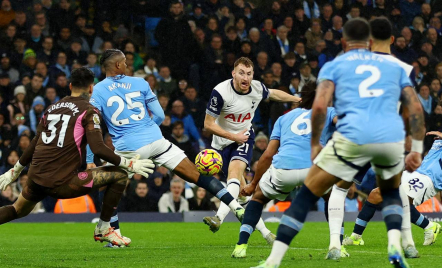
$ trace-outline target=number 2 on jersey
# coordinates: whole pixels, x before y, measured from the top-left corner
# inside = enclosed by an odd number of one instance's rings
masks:
[[[59,147],[63,147],[66,133],[66,130],[71,116],[69,115],[64,114],[63,116],[60,114],[49,114],[46,120],[51,122],[48,125],[48,130],[50,130],[52,134],[48,137],[45,132],[41,133],[42,137],[42,141],[46,144],[50,143],[55,139],[56,135],[57,128],[55,126],[60,120],[61,119],[63,121],[59,135],[58,141],[57,142],[57,146]]]
[[[359,94],[361,98],[365,98],[378,97],[384,94],[384,90],[382,89],[367,89],[371,86],[378,82],[381,76],[381,72],[380,71],[376,66],[366,65],[361,65],[356,68],[355,73],[358,74],[362,74],[366,72],[370,72],[372,74],[371,75],[360,83],[359,88]]]
[[[129,123],[129,119],[127,118],[122,119],[118,120],[118,116],[123,112],[125,104],[122,98],[118,96],[113,96],[108,99],[107,103],[107,107],[111,107],[114,103],[115,101],[118,105],[118,106],[111,118],[111,122],[116,126],[120,126],[125,125]],[[138,97],[142,95],[141,94],[138,90],[138,92],[133,92],[126,94],[125,95],[127,106],[128,109],[131,110],[135,108],[139,108],[141,113],[137,114],[133,114],[129,117],[136,121],[142,120],[145,116],[145,109],[143,103],[139,102],[132,102],[132,98]]]
[[[291,126],[291,131],[296,134],[301,136],[310,134],[312,130],[311,127],[311,120],[310,118],[306,118],[309,114],[312,111],[308,111],[303,113],[295,119]],[[306,128],[302,129],[298,129],[301,124],[306,124]]]

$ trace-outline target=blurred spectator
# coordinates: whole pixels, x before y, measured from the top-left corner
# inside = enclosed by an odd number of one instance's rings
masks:
[[[99,52],[99,48],[101,47],[103,43],[103,39],[99,36],[96,33],[94,26],[90,24],[87,24],[84,29],[81,37],[82,43],[82,50],[83,50],[88,53],[97,53]]]
[[[322,39],[322,34],[323,36],[321,29],[321,20],[319,19],[312,19],[311,24],[311,26],[305,34],[305,37],[307,41],[306,45],[309,50],[313,50],[315,48],[316,42]]]
[[[15,114],[20,113],[23,115],[28,113],[29,105],[27,105],[25,101],[26,97],[26,91],[25,87],[21,85],[22,86],[17,86],[14,90],[14,98],[10,103],[7,108],[10,116],[10,123],[13,125],[17,124],[16,123],[16,119],[14,118]]]
[[[239,36],[240,40],[246,39],[248,35],[247,31],[246,18],[242,17],[238,17],[235,22],[235,26],[237,30],[238,38]]]
[[[98,59],[96,54],[92,52],[90,52],[87,57],[87,63],[86,67],[88,68],[94,73],[95,77],[100,77],[101,75],[101,66],[97,64],[97,61]]]
[[[189,14],[189,20],[190,20],[194,21],[197,27],[200,28],[204,28],[207,23],[207,15],[203,13],[202,4],[198,2],[197,2],[193,4],[193,12]]]
[[[152,57],[147,57],[146,59],[146,63],[143,68],[141,68],[134,73],[134,76],[139,77],[145,77],[148,75],[155,75],[153,76],[157,79],[161,78],[160,77],[157,67],[157,63],[156,60]]]
[[[256,63],[254,66],[254,79],[257,80],[262,81],[263,78],[262,77],[264,73],[270,69],[269,66],[269,59],[268,54],[264,51],[262,51],[257,54],[257,58]]]
[[[239,54],[240,50],[240,39],[238,36],[237,29],[233,26],[231,26],[227,28],[226,33],[226,37],[223,42],[223,49],[228,53],[230,52],[235,54],[235,55]]]
[[[69,28],[73,26],[75,18],[75,14],[73,9],[71,9],[71,5],[70,1],[66,0],[60,0],[59,5],[52,8],[50,10],[48,13],[49,15],[49,19],[52,25],[50,26],[52,27],[57,31],[58,31],[63,28]]]
[[[17,152],[20,157],[28,147],[30,145],[30,141],[31,141],[29,136],[29,128],[25,126],[22,126],[22,128],[19,128],[18,137],[19,135],[19,140]]]
[[[278,56],[276,60],[277,61],[281,62],[283,58],[288,52],[293,51],[294,46],[288,38],[287,36],[288,34],[288,30],[286,26],[282,25],[277,28],[277,32],[276,37],[273,41],[274,49],[276,53]]]
[[[152,74],[145,76],[145,79],[148,83],[151,89],[155,95],[158,95],[158,93],[160,90],[159,84],[156,78],[153,74]]]
[[[252,52],[251,43],[249,39],[243,39],[241,42],[241,50],[237,57],[237,58],[244,57],[250,58],[253,62],[255,59],[255,55],[252,54]],[[223,74],[225,75],[224,72]]]
[[[15,17],[12,23],[13,23],[16,25],[17,29],[17,33],[22,36],[26,35],[28,33],[28,29],[29,23],[27,20],[27,16],[26,13],[20,10],[19,10],[15,12]]]
[[[265,19],[263,23],[263,28],[261,29],[262,35],[263,33],[263,38],[264,38],[268,40],[273,40],[276,34],[276,30],[274,28],[274,24],[272,19],[268,18],[266,19]]]
[[[303,2],[304,12],[309,19],[318,18],[319,18],[320,14],[320,12],[318,4],[313,0],[304,0]]]
[[[27,73],[25,72],[33,73],[37,62],[36,55],[35,51],[31,49],[26,49],[24,52],[23,59],[22,63],[20,67],[20,73]]]
[[[173,75],[179,78],[187,77],[189,67],[194,56],[195,44],[190,27],[184,17],[182,2],[174,0],[169,6],[170,17],[162,19],[156,27],[155,37],[159,44],[160,53],[162,57],[162,63],[170,67]]]
[[[172,96],[177,90],[177,83],[176,79],[172,78],[170,70],[168,66],[161,66],[159,69],[159,77],[160,75],[159,82],[160,80],[159,85],[160,92],[169,96]]]
[[[269,140],[267,136],[262,132],[260,132],[256,135],[255,140],[255,144],[253,150],[252,159],[251,164],[252,162],[252,166],[254,162],[259,160],[259,159],[266,149],[268,145]]]
[[[233,14],[231,14],[229,7],[226,5],[221,5],[220,7],[215,14],[217,16],[219,24],[219,31],[221,32],[225,32],[227,28],[233,26],[235,22],[235,18]]]
[[[189,206],[190,211],[209,211],[213,209],[212,203],[211,203],[209,198],[207,198],[207,193],[205,189],[200,187],[196,187],[194,197],[188,200]]]
[[[57,96],[57,92],[56,92],[55,88],[51,87],[47,87],[49,88],[46,88],[46,92],[44,100],[45,100],[45,107],[49,107],[48,106],[57,102],[60,100],[59,96]]]
[[[10,150],[6,156],[6,160],[3,167],[2,165],[1,169],[0,167],[1,174],[5,173],[8,170],[14,167],[14,166],[19,159],[19,156],[16,150]]]
[[[71,44],[72,40],[71,31],[69,27],[62,27],[59,32],[59,36],[57,40],[57,46],[63,51],[67,51],[69,48]]]
[[[170,186],[170,192],[163,194],[159,201],[158,205],[159,209],[159,212],[165,213],[174,212],[180,212],[189,211],[189,205],[187,200],[183,197],[181,195],[184,189],[184,182],[176,175],[172,180]]]
[[[33,24],[30,30],[30,37],[27,42],[27,47],[30,48],[35,51],[38,52],[42,50],[42,46],[43,38],[41,26],[37,24]]]
[[[44,11],[39,11],[35,13],[35,21],[36,25],[40,26],[40,30],[43,36],[46,37],[51,35],[52,33],[50,27],[49,22]]]
[[[14,88],[13,85],[10,80],[8,73],[4,73],[0,74],[0,93],[2,93],[6,100],[7,101],[9,101],[13,88]]]
[[[53,85],[53,82],[51,78],[48,73],[48,69],[46,63],[42,62],[37,62],[35,69],[35,73],[38,74],[39,74],[43,77],[43,81],[42,86],[45,88]]]
[[[7,74],[9,78],[11,83],[14,84],[19,80],[19,71],[11,66],[10,61],[9,55],[6,52],[1,54],[0,70],[0,74],[4,74],[5,73]],[[1,91],[4,92],[6,91]]]
[[[284,57],[283,69],[282,78],[282,84],[285,86],[289,86],[291,77],[295,75],[299,74],[298,64],[296,60],[296,56],[294,52],[288,52]]]
[[[160,105],[163,109],[163,111],[165,111],[169,109],[169,103],[170,99],[169,96],[165,94],[159,93],[158,96],[158,100],[160,104]]]
[[[310,22],[309,18],[305,15],[304,9],[301,7],[297,7],[295,10],[294,27],[295,31],[295,35],[299,37],[299,39],[304,39],[304,36],[306,32],[309,28],[310,26]]]
[[[274,84],[272,88],[279,88],[279,87],[282,83],[282,65],[278,62],[272,63],[271,70],[273,74],[273,79],[276,84]]]
[[[139,55],[138,52],[137,48],[133,42],[129,40],[130,41],[125,42],[123,48],[123,52],[125,53],[129,52],[133,54],[134,58],[133,59],[133,65],[134,71],[136,71],[143,67],[144,64],[143,61]]]
[[[55,65],[51,67],[50,72],[53,77],[55,77],[61,72],[62,72],[67,76],[65,77],[70,78],[70,69],[67,63],[67,54],[64,52],[59,52],[57,56],[56,64]]]
[[[421,9],[418,3],[413,0],[409,0],[405,1],[401,1],[400,0],[399,5],[401,12],[401,14],[404,20],[404,23],[408,25],[411,23],[412,19],[418,15],[421,11]]]
[[[35,97],[40,96],[44,96],[43,80],[43,76],[39,74],[34,74],[31,81],[28,85],[25,86],[26,91],[26,95],[25,102],[29,107],[31,107],[33,103]]]
[[[184,126],[183,122],[179,121],[175,121],[171,126],[172,129],[171,142],[178,146],[181,150],[183,150],[189,159],[195,159],[197,153],[194,149],[188,135],[184,134]]]
[[[314,77],[311,73],[311,68],[309,64],[305,62],[301,64],[300,69],[300,78],[299,91],[301,92],[304,85],[310,82],[316,82],[316,77]]]
[[[204,149],[206,148],[201,148],[205,146],[203,141],[201,140],[200,135],[197,128],[191,115],[187,114],[184,107],[183,102],[179,100],[175,100],[172,105],[171,118],[171,122],[174,123],[176,121],[182,121],[184,125],[184,133],[189,136],[195,141],[199,141],[200,148]]]
[[[87,56],[87,52],[85,52],[82,48],[82,42],[81,38],[74,38],[71,43],[70,48],[66,51],[67,60],[68,58],[67,63],[68,65],[72,65],[74,61],[78,61],[81,65],[86,65],[87,61],[86,60]]]
[[[160,129],[165,139],[172,141],[172,128],[171,117],[169,113],[167,113],[165,114],[165,118],[163,121],[160,126]]]
[[[415,60],[417,59],[417,55],[415,51],[407,46],[405,40],[404,36],[400,36],[395,39],[394,47],[392,49],[392,54],[393,54],[399,59],[405,62],[410,64],[411,63]]]
[[[186,112],[191,115],[194,120],[195,124],[198,129],[202,129],[204,126],[205,111],[206,107],[205,102],[198,98],[198,94],[194,86],[189,86],[184,90],[184,95],[181,99],[184,105],[185,109]]]
[[[6,29],[4,33],[0,32],[0,49],[2,49],[12,51],[14,48],[14,41],[16,34],[17,30],[16,25],[13,24],[9,24]]]
[[[321,28],[323,32],[325,32],[331,29],[332,29],[333,25],[332,14],[333,16],[333,9],[331,4],[327,3],[322,6],[322,10],[320,18],[321,20]]]
[[[40,121],[40,120],[43,115],[45,108],[45,102],[42,96],[36,96],[32,102],[32,106],[29,113],[29,125],[34,134],[38,133],[37,132],[37,126]]]
[[[147,212],[158,211],[157,203],[149,197],[149,189],[146,181],[141,180],[136,183],[135,193],[129,194],[123,199],[124,207],[123,211],[132,212]]]
[[[421,103],[423,108],[426,115],[427,116],[431,115],[431,114],[434,109],[436,105],[436,99],[435,101],[431,95],[430,97],[430,90],[428,85],[426,84],[421,84],[419,87],[419,92],[418,97]]]
[[[15,15],[15,11],[12,9],[11,4],[9,0],[2,0],[1,4],[0,15],[0,29],[6,28],[7,25],[14,19]]]
[[[61,72],[57,74],[55,82],[55,87],[57,94],[60,98],[61,99],[65,97],[70,95],[70,91],[67,78],[65,73],[63,72]]]

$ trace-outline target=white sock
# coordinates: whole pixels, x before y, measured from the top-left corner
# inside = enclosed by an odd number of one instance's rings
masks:
[[[330,236],[330,242],[329,249],[335,248],[340,249],[341,245],[340,239],[342,224],[344,219],[344,215],[345,199],[347,195],[348,189],[339,188],[334,184],[328,203],[328,208]]]
[[[403,208],[403,216],[401,230],[402,242],[402,246],[405,250],[406,247],[410,245],[415,246],[412,235],[411,228],[410,209],[409,200],[407,195],[402,185],[399,188],[401,200],[402,200]]]
[[[270,256],[267,258],[266,263],[266,264],[270,266],[275,265],[280,265],[281,261],[289,247],[290,246],[280,241],[276,240],[274,242]]]
[[[256,228],[261,234],[265,239],[267,235],[271,233],[271,232],[265,225],[264,221],[260,218],[256,226]]]
[[[228,191],[236,201],[237,197],[238,198],[240,190],[240,182],[237,178],[233,178],[227,181],[227,189]],[[219,208],[216,214],[219,218],[221,222],[222,223],[225,218],[231,210],[231,208],[227,205],[223,203],[221,203]]]
[[[106,229],[110,228],[110,222],[102,221],[100,218],[97,226],[100,230],[108,230]]]
[[[424,228],[424,230],[426,230],[433,227],[433,222],[431,221],[429,221],[429,225],[428,223],[427,227]]]
[[[388,246],[390,249],[390,246],[395,246],[399,251],[401,247],[400,243],[401,235],[401,231],[396,229],[391,229],[393,230],[389,230],[387,234],[388,236]]]

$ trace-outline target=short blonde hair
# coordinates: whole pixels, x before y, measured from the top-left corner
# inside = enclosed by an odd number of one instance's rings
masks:
[[[254,65],[251,59],[250,59],[246,57],[240,57],[240,58],[236,60],[234,64],[234,68],[236,68],[239,64],[243,64],[244,66],[248,68],[248,67],[252,67],[253,69]]]

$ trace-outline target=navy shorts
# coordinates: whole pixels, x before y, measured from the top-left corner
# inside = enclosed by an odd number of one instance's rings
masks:
[[[255,135],[253,130],[250,131],[250,136],[246,143],[240,145],[235,142],[227,146],[221,150],[217,150],[221,155],[223,160],[223,164],[222,171],[227,178],[228,173],[229,163],[233,160],[239,160],[245,162],[247,165],[247,169],[249,169],[252,157],[252,155],[255,139]]]

